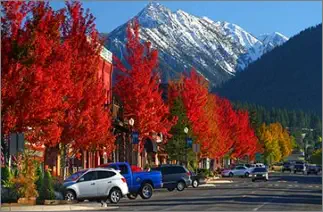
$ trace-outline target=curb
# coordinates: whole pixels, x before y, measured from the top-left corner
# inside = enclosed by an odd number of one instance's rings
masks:
[[[1,207],[1,211],[95,211],[102,210],[115,209],[120,208],[117,206],[100,207],[82,206],[62,205],[58,206],[49,206],[41,205],[37,206],[13,206]]]
[[[209,184],[220,184],[227,183],[231,183],[234,181],[230,180],[218,180],[216,181],[210,181],[206,183]]]

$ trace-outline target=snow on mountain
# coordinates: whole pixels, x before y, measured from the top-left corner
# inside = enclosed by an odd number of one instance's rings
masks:
[[[141,25],[140,37],[144,41],[149,40],[154,48],[157,48],[159,52],[159,65],[164,82],[170,78],[178,77],[181,72],[188,71],[193,67],[207,78],[213,86],[220,84],[234,76],[236,72],[242,70],[251,62],[257,59],[264,53],[264,49],[270,46],[280,45],[284,40],[272,35],[262,36],[263,40],[259,39],[237,25],[226,22],[215,22],[206,17],[201,18],[187,13],[181,10],[174,12],[158,3],[150,2],[143,10],[138,13],[136,17]],[[121,58],[125,50],[124,46],[126,39],[125,35],[127,22],[117,28],[107,35],[108,39],[106,45],[108,49]],[[286,38],[284,35],[280,38]]]
[[[263,43],[265,47],[264,48],[264,53],[270,51],[277,46],[281,45],[289,39],[289,38],[285,36],[278,32],[272,32],[274,33],[263,34],[258,37]]]

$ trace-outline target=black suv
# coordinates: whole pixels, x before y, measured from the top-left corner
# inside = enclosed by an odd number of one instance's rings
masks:
[[[294,167],[294,173],[301,172],[304,174],[305,174],[306,169],[305,165],[300,164],[296,164]]]
[[[291,172],[292,171],[291,164],[289,163],[284,163],[283,165],[282,172],[288,171]]]
[[[159,171],[162,173],[163,187],[168,189],[167,190],[172,192],[175,188],[179,191],[183,191],[186,187],[190,186],[192,182],[191,178],[191,174],[189,170],[187,170],[184,166],[178,165],[161,165],[161,166],[154,168],[150,169],[152,170]]]
[[[307,168],[307,175],[312,174],[312,173],[318,175],[319,171],[319,168],[317,166],[313,165],[309,165]]]

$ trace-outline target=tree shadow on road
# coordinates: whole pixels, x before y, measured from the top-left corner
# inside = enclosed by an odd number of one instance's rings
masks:
[[[129,203],[129,206],[133,207],[156,206],[168,206],[189,205],[193,205],[197,206],[198,205],[234,204],[246,204],[259,203],[270,202],[270,204],[282,204],[280,203],[289,204],[311,204],[322,205],[322,197],[315,195],[277,195],[255,194],[247,194],[246,193],[247,197],[225,197],[221,198],[219,197],[211,198],[205,197],[207,198],[200,198],[196,199],[190,198],[191,199],[183,198],[175,198],[169,199],[141,201],[139,203],[138,201]],[[124,205],[125,207],[128,203]]]

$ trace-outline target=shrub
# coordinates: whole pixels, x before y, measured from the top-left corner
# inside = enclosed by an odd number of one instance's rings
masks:
[[[25,154],[24,156],[19,158],[18,161],[18,176],[14,177],[12,181],[15,185],[17,189],[19,196],[25,198],[38,197],[38,194],[35,183],[37,179],[36,172],[36,167],[33,159],[27,155]]]
[[[55,198],[54,188],[53,181],[52,177],[49,171],[45,171],[43,181],[41,189],[41,193],[43,200],[54,200]]]
[[[38,179],[37,178],[36,184],[36,188],[39,194],[38,198],[36,199],[39,201],[44,200],[43,193],[41,191],[43,185],[44,175],[42,169],[40,165],[38,165],[36,171],[36,175]]]

